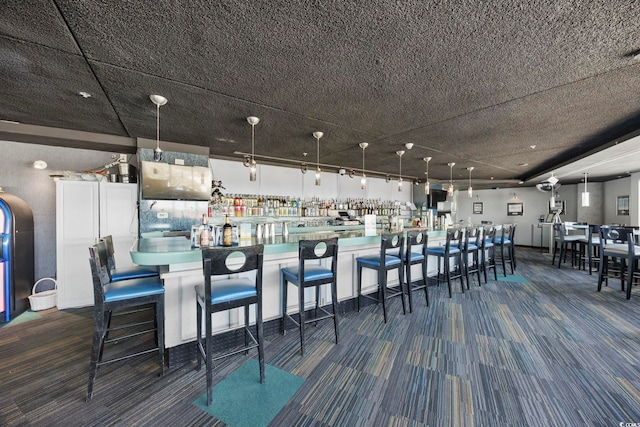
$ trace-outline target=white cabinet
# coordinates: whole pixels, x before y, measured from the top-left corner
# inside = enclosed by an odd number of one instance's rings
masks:
[[[109,234],[113,236],[117,265],[122,266],[132,265],[129,250],[137,235],[137,219],[136,215],[137,197],[137,185],[116,183],[81,181],[57,181],[56,186],[56,253],[58,298],[58,308],[62,309],[74,307],[93,306],[93,291],[88,248],[101,237]]]

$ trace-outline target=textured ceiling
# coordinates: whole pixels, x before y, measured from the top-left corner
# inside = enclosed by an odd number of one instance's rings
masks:
[[[640,129],[640,61],[633,58],[640,50],[640,2],[627,0],[593,1],[546,0],[440,1],[250,1],[161,0],[157,1],[7,0],[0,3],[0,120],[128,137],[156,138],[155,108],[148,95],[161,94],[170,100],[160,111],[160,139],[208,147],[212,156],[241,158],[233,152],[250,152],[251,129],[245,118],[253,114],[262,120],[256,127],[255,155],[315,162],[316,142],[311,132],[322,130],[320,163],[352,169],[362,168],[361,142],[367,142],[366,169],[397,176],[400,164],[395,152],[411,142],[415,146],[402,157],[402,175],[424,178],[425,156],[431,156],[430,177],[448,180],[452,161],[454,179],[468,178],[467,167],[473,166],[473,180],[505,182],[530,179]],[[91,93],[91,99],[78,96],[79,91]]]

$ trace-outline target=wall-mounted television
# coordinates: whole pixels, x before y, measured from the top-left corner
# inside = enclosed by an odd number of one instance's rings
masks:
[[[141,175],[142,199],[169,200],[210,200],[212,188],[212,175],[211,171],[208,167],[196,166],[188,166],[155,162],[142,161]]]

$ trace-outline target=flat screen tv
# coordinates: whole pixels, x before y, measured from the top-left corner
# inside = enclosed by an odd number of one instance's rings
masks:
[[[211,171],[208,167],[194,166],[188,166],[154,162],[142,161],[141,177],[142,195],[142,199],[169,200],[200,200],[198,201],[210,200],[212,188],[212,175]]]

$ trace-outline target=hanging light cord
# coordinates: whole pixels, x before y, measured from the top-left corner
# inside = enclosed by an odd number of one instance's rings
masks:
[[[156,104],[157,110],[157,122],[156,131],[157,129],[156,136],[157,144],[156,149],[159,149],[159,116],[160,104]]]

